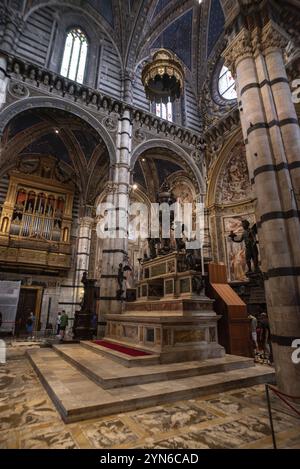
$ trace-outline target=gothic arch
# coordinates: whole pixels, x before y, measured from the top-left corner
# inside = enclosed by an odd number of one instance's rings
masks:
[[[174,152],[174,154],[182,158],[191,168],[196,179],[199,189],[199,193],[206,194],[206,186],[204,178],[196,164],[190,155],[175,143],[169,140],[153,139],[142,143],[134,149],[131,156],[130,169],[133,170],[136,163],[139,157],[146,151],[151,149],[160,148],[164,148]]]
[[[59,109],[80,118],[89,124],[99,135],[106,145],[109,155],[111,165],[115,164],[116,160],[116,150],[115,145],[111,137],[98,120],[93,115],[74,104],[70,102],[66,102],[58,98],[43,96],[38,97],[33,97],[15,102],[3,110],[0,115],[0,136],[2,136],[5,128],[14,117],[23,112],[30,109],[36,109],[40,108],[45,109],[49,108],[52,109]]]

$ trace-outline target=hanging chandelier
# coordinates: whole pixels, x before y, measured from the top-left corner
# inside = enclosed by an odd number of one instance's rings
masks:
[[[145,90],[147,98],[152,102],[160,103],[162,102],[166,103],[170,101],[174,102],[175,99],[179,99],[183,91],[184,83],[184,71],[182,66],[174,54],[165,49],[161,49],[155,53],[153,57],[153,61],[145,66],[142,72],[142,80]]]

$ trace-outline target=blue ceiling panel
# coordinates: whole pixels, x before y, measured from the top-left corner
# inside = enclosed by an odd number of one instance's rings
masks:
[[[220,36],[224,29],[224,25],[225,21],[223,10],[219,0],[211,0],[211,8],[209,22],[208,38],[207,45],[207,58],[211,54],[213,48]]]
[[[153,48],[159,48],[161,47],[172,50],[185,64],[189,68],[191,68],[192,61],[191,57],[192,43],[192,29],[193,13],[191,9],[181,17],[172,23],[156,40],[152,45]]]

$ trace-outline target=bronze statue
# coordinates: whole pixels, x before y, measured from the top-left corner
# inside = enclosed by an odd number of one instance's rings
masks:
[[[173,230],[174,230],[174,233],[176,245],[176,250],[179,252],[186,249],[186,244],[183,238],[185,227],[181,222],[175,222]]]
[[[168,225],[168,233],[165,233],[163,225],[166,220],[170,220],[171,226],[174,220],[174,212],[168,208],[176,201],[172,195],[170,186],[168,182],[164,181],[162,185],[158,194],[158,202],[160,205],[159,215],[160,235],[160,241],[159,239],[160,246],[158,251],[159,255],[167,255],[172,251],[171,242],[170,230]]]
[[[199,249],[186,249],[185,262],[185,266],[186,270],[202,271],[201,270],[201,253],[199,253]]]
[[[88,279],[87,272],[85,271],[82,276],[81,283],[83,284],[84,288],[84,293],[81,305],[81,310],[84,311],[87,307],[87,291]]]
[[[153,238],[148,238],[147,241],[148,241],[148,245],[150,254],[150,259],[153,259],[157,257],[156,249],[157,239]]]
[[[237,235],[231,232],[229,236],[232,241],[236,243],[240,243],[244,241],[246,250],[246,261],[248,269],[247,274],[252,273],[252,261],[254,266],[254,272],[258,272],[260,271],[259,267],[258,252],[257,244],[258,242],[256,238],[257,231],[256,224],[250,229],[250,223],[246,220],[242,220],[242,225],[244,230],[242,235],[241,235],[240,239],[237,239]]]
[[[124,282],[125,278],[124,274],[126,271],[130,271],[132,270],[128,263],[124,266],[123,267],[123,263],[120,263],[119,265],[117,278],[118,286],[119,287],[117,291],[117,299],[121,301],[124,301],[125,298],[124,297],[125,290],[123,289],[124,285]]]
[[[119,265],[117,279],[118,284],[117,297],[120,300],[122,300],[124,291],[123,289],[124,281],[124,272],[123,265],[121,262]]]
[[[194,252],[193,250],[188,250],[187,249],[185,258],[186,266],[187,270],[196,270],[196,261],[195,257]]]
[[[204,280],[202,276],[203,275],[195,275],[197,276],[193,276],[192,281],[192,289],[195,294],[200,295],[202,291],[204,288]]]

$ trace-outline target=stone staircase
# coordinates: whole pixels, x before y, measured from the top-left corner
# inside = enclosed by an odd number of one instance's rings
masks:
[[[78,344],[56,345],[51,348],[41,348],[27,351],[29,359],[64,421],[68,423],[143,408],[173,401],[187,399],[267,382],[272,383],[275,379],[274,370],[269,367],[254,364],[252,359],[227,355],[223,358],[167,364],[158,364],[158,357],[131,357],[107,349],[103,352],[100,347],[88,342]],[[125,356],[116,358],[116,353]],[[150,360],[145,367],[145,359]],[[135,361],[128,366],[130,359]]]

